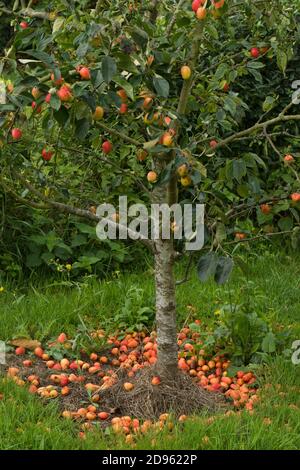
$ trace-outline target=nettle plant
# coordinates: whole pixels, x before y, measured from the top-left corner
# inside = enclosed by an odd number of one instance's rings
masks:
[[[1,61],[0,69],[6,88],[6,101],[1,106],[1,187],[19,202],[40,211],[58,211],[96,223],[99,219],[93,206],[86,210],[86,201],[92,199],[95,203],[114,202],[119,194],[128,194],[131,202],[164,203],[170,206],[178,201],[204,202],[206,206],[206,230],[209,253],[201,257],[198,267],[200,280],[213,275],[219,283],[225,282],[233,268],[227,245],[280,233],[293,233],[295,247],[299,239],[299,187],[297,142],[298,105],[292,102],[292,90],[278,90],[278,77],[286,77],[298,38],[294,1],[242,2],[233,0],[127,1],[41,1],[16,1],[13,10],[0,5],[0,12],[11,19],[14,32]],[[174,266],[176,254],[174,239],[165,240],[161,235],[155,240],[140,240],[153,255],[155,260],[156,316],[158,347],[157,369],[161,376],[174,378],[178,368]],[[253,236],[254,222],[249,218],[257,209],[263,229]],[[275,171],[277,183],[265,185]],[[110,222],[119,228],[118,213]],[[273,78],[277,89],[272,91],[269,83]],[[243,88],[249,101],[242,100]],[[287,222],[280,225],[276,225],[282,218]],[[249,82],[253,90],[249,95]]]

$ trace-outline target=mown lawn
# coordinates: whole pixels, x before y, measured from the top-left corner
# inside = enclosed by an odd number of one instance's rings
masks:
[[[124,324],[136,328],[146,314],[150,326],[153,320],[154,294],[151,267],[146,272],[142,274],[118,275],[112,280],[99,283],[92,278],[73,286],[45,283],[21,289],[5,285],[5,291],[0,294],[0,340],[6,340],[19,335],[29,335],[42,341],[54,337],[63,330],[72,337],[80,330],[84,333],[84,328],[102,328],[113,331]],[[239,414],[195,417],[185,423],[183,429],[179,425],[173,431],[143,436],[137,440],[136,449],[300,449],[300,366],[293,365],[290,359],[278,356],[269,358],[267,365],[258,369],[257,374],[263,391],[262,398],[253,415],[243,412]],[[245,284],[257,312],[267,317],[273,326],[291,330],[291,340],[300,339],[300,303],[299,290],[300,258],[271,252],[262,256],[252,256],[248,261],[250,265],[249,282],[237,269],[227,286],[219,287],[212,283],[200,284],[194,273],[189,283],[178,287],[178,320],[180,324],[200,317],[203,321],[203,328],[210,327],[218,320],[215,313],[224,303],[244,301]],[[78,438],[78,425],[60,418],[54,401],[45,407],[37,397],[29,395],[26,390],[2,380],[0,388],[3,398],[0,402],[0,449],[118,449],[127,448],[123,438],[96,429],[88,433],[85,440]],[[184,265],[178,267],[178,277],[182,276]]]

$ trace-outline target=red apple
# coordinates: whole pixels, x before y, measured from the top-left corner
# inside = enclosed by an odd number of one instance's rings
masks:
[[[46,148],[44,148],[41,153],[42,154],[42,158],[46,161],[50,161],[51,160],[53,156],[53,152],[49,151],[48,152]]]
[[[17,347],[15,351],[15,354],[18,355],[24,355],[25,353],[25,348],[23,347]]]
[[[14,140],[18,140],[21,139],[22,135],[22,130],[18,128],[13,128],[11,132],[12,137]]]
[[[23,21],[19,24],[21,28],[22,30],[23,28],[23,30],[28,28],[29,26],[28,22],[24,21]]]
[[[58,336],[57,341],[57,342],[62,344],[66,342],[67,338],[66,334],[64,333],[62,333]]]
[[[91,77],[89,68],[87,67],[82,67],[81,69],[80,67],[79,73],[82,79],[85,80],[90,80]]]
[[[260,51],[257,47],[253,47],[252,49],[251,47],[250,53],[253,58],[258,58],[260,55]]]
[[[71,101],[73,97],[71,89],[69,85],[65,84],[66,85],[62,85],[60,89],[57,91],[57,95],[62,102],[66,102]]]
[[[102,145],[102,149],[105,154],[109,154],[112,150],[112,145],[110,141],[104,141]]]

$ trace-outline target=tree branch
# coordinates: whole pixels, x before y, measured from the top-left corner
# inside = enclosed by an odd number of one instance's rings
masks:
[[[246,238],[244,239],[225,242],[224,245],[229,245],[241,243],[250,242],[258,240],[264,238],[273,237],[271,236],[284,235],[291,234],[294,232],[292,231],[282,231],[280,232],[274,232],[258,235],[250,238]]]
[[[16,12],[12,11],[5,7],[0,7],[0,11],[8,15],[20,17],[27,17],[32,18],[45,19],[49,20],[51,17],[51,13],[49,13],[42,11],[38,11],[34,10],[31,8],[26,8],[22,9],[18,12]]]
[[[193,258],[193,256],[195,252],[191,252],[189,256],[189,260],[185,270],[185,273],[184,278],[178,281],[176,281],[176,286],[178,285],[182,285],[183,283],[188,282],[189,278],[189,272],[192,264]]]
[[[95,124],[99,127],[106,131],[106,132],[119,138],[135,146],[142,146],[144,143],[130,137],[114,129],[109,127],[101,122],[97,121]]]
[[[14,176],[22,182],[29,191],[40,199],[45,202],[46,205],[54,208],[61,212],[72,214],[95,222],[104,221],[112,228],[127,230],[128,236],[136,237],[138,233],[124,226],[109,219],[105,218],[101,218],[91,212],[87,210],[81,209],[62,203],[52,200],[47,197],[30,183],[26,179],[23,175],[14,172]],[[153,252],[153,244],[152,240],[139,238],[138,240],[148,247]]]
[[[281,122],[294,121],[300,121],[300,115],[285,115],[286,111],[294,104],[290,103],[287,107],[283,109],[281,113],[276,117],[263,122],[259,122],[252,126],[248,128],[238,132],[218,142],[218,144],[214,147],[217,148],[222,147],[227,145],[237,139],[239,139],[260,130],[264,131],[268,127],[277,124]]]

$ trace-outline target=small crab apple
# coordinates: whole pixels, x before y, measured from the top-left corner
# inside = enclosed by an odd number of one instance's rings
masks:
[[[152,98],[148,96],[147,98],[146,96],[143,102],[143,107],[145,110],[149,110],[151,107],[153,103],[153,99]]]
[[[40,113],[42,109],[41,106],[37,106],[37,104],[34,100],[31,104],[32,109],[38,114]]]
[[[69,85],[65,84],[61,86],[61,88],[57,91],[57,95],[62,102],[66,102],[71,101],[73,97],[71,89]]]
[[[161,381],[160,377],[156,376],[154,376],[151,381],[151,384],[155,386],[160,384],[161,382]]]
[[[296,193],[291,194],[291,198],[293,202],[299,202],[300,200],[300,193],[294,192]]]
[[[123,385],[123,387],[125,391],[129,391],[133,390],[134,386],[134,384],[130,382],[125,382]]]
[[[95,109],[95,111],[92,116],[95,121],[101,120],[103,118],[104,114],[104,108],[101,106],[97,106]]]
[[[260,55],[260,50],[256,47],[252,47],[250,51],[251,57],[256,58],[258,58]]]
[[[173,139],[171,134],[169,133],[171,132],[165,132],[161,138],[161,141],[162,145],[169,147],[173,145]]]
[[[216,9],[220,9],[221,8],[224,6],[225,0],[221,0],[215,1],[217,0],[212,0],[212,4]]]
[[[53,152],[49,151],[45,148],[44,148],[41,153],[42,155],[43,160],[45,161],[49,161],[51,160],[53,156]]]
[[[14,87],[13,83],[9,82],[6,87],[7,88],[7,92],[10,93],[12,93],[14,89]]]
[[[66,334],[64,333],[62,333],[58,336],[57,341],[57,342],[62,344],[66,342],[67,338]]]
[[[112,145],[110,141],[104,141],[102,145],[102,149],[105,154],[109,154],[112,150]]]
[[[43,349],[40,347],[38,347],[34,349],[34,353],[36,356],[41,358],[44,353]]]
[[[24,355],[25,353],[25,348],[23,347],[17,347],[15,351],[15,354],[18,355]]]
[[[143,149],[139,149],[137,153],[137,157],[138,161],[140,161],[141,162],[146,160],[148,153],[147,151]]]
[[[235,233],[235,235],[236,239],[241,240],[245,239],[246,238],[246,234],[241,232],[239,232]]]
[[[52,97],[51,93],[47,93],[46,98],[45,96],[45,101],[46,103],[50,103],[51,99],[51,95]]]
[[[186,65],[181,67],[181,75],[184,80],[188,80],[191,76],[191,68],[188,66]]]
[[[191,176],[186,175],[188,176],[181,177],[180,181],[182,186],[185,187],[187,187],[191,185],[192,181],[190,177]]]
[[[12,137],[14,140],[18,140],[21,139],[22,135],[22,130],[18,128],[13,128],[11,132]]]
[[[188,173],[188,166],[185,164],[180,165],[177,169],[177,174],[181,177],[183,177],[187,175]]]
[[[148,182],[153,183],[155,183],[157,180],[157,173],[153,171],[149,171],[151,172],[148,172],[147,177]]]
[[[212,149],[213,147],[213,149],[217,147],[218,143],[216,140],[211,140],[209,144]]]
[[[128,105],[126,103],[122,103],[119,109],[119,113],[122,114],[126,114],[128,110]]]
[[[289,164],[295,161],[294,157],[290,154],[288,154],[284,156],[284,162],[288,164]]]
[[[206,18],[207,12],[205,7],[199,7],[196,12],[197,19],[202,20],[204,20]]]
[[[117,91],[117,95],[121,98],[122,102],[126,102],[127,100],[127,94],[125,90],[123,89],[121,89]]]
[[[29,27],[29,23],[25,21],[21,21],[19,25],[20,25],[21,29],[23,29],[23,30],[28,28]]]
[[[90,71],[88,67],[81,67],[79,71],[79,74],[83,80],[90,80],[91,78],[91,76]]]
[[[34,88],[33,86],[31,93],[34,99],[38,99],[41,95],[41,93],[38,87],[36,85]]]
[[[266,215],[267,215],[271,212],[271,208],[270,205],[266,204],[261,204],[260,207],[261,212]]]
[[[223,90],[224,92],[228,92],[230,87],[228,82],[225,81],[224,85],[223,86]]]
[[[23,366],[26,367],[31,367],[32,365],[32,361],[30,360],[24,360],[23,362]]]
[[[194,0],[192,3],[192,10],[196,13],[198,9],[202,4],[202,0]]]

